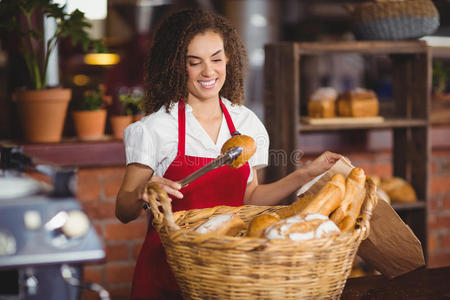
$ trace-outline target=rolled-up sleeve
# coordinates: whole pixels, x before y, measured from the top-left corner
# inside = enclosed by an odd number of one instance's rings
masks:
[[[124,140],[126,156],[126,161],[127,165],[133,163],[137,163],[145,165],[155,170],[156,166],[157,158],[157,152],[155,149],[155,144],[154,138],[141,122],[135,122],[127,127],[124,132]]]

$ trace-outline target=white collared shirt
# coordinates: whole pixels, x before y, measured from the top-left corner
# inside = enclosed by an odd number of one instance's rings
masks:
[[[175,103],[168,114],[163,106],[156,112],[143,118],[127,127],[124,132],[124,141],[126,153],[126,164],[137,163],[148,166],[154,170],[156,175],[163,176],[169,166],[175,158],[178,150],[178,103]],[[222,98],[237,131],[254,139],[257,145],[257,151],[249,160],[250,168],[267,166],[268,162],[269,136],[264,126],[253,112],[244,106],[234,105],[227,99]],[[216,144],[215,144],[194,116],[192,107],[186,103],[186,136],[185,155],[200,157],[216,158],[220,154],[222,145],[231,137],[224,115],[222,118],[222,122]],[[248,183],[253,179],[253,172],[250,172]]]

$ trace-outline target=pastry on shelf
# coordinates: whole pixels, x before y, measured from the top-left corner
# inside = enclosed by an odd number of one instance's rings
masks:
[[[310,97],[308,104],[308,116],[312,118],[330,118],[336,116],[335,107],[336,101],[338,94],[334,88],[330,87],[321,87],[314,92]]]
[[[378,115],[379,111],[379,103],[378,99],[376,95],[373,91],[360,88],[353,89],[355,90],[345,92],[340,94],[337,100],[337,107],[338,115],[342,117],[373,117]]]
[[[380,189],[384,190],[391,200],[393,202],[411,203],[417,201],[417,197],[415,191],[411,185],[404,179],[399,177],[390,177],[388,178],[381,178],[380,186],[379,184]]]

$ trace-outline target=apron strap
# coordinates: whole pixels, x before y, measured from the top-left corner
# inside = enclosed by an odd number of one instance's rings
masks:
[[[178,151],[177,155],[181,157],[185,156],[185,119],[185,104],[184,100],[179,100],[178,103]],[[241,134],[235,129],[234,124],[228,111],[219,96],[219,101],[222,111],[224,115],[231,135]]]
[[[185,103],[183,100],[179,100],[178,103],[178,151],[177,155],[180,157],[184,157],[185,155]]]
[[[219,96],[219,100],[222,111],[224,115],[229,129],[232,136],[238,134],[240,133],[236,131],[234,124],[228,111]]]

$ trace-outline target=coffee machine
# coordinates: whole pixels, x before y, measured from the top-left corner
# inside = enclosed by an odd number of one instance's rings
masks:
[[[79,299],[82,289],[89,289],[98,293],[101,299],[109,299],[109,293],[100,285],[83,281],[82,276],[83,264],[102,260],[105,256],[101,242],[87,216],[74,196],[76,187],[76,169],[37,163],[25,155],[20,147],[8,146],[1,146],[0,195],[0,300],[39,299]],[[29,171],[45,175],[46,180],[37,180],[27,175]]]

